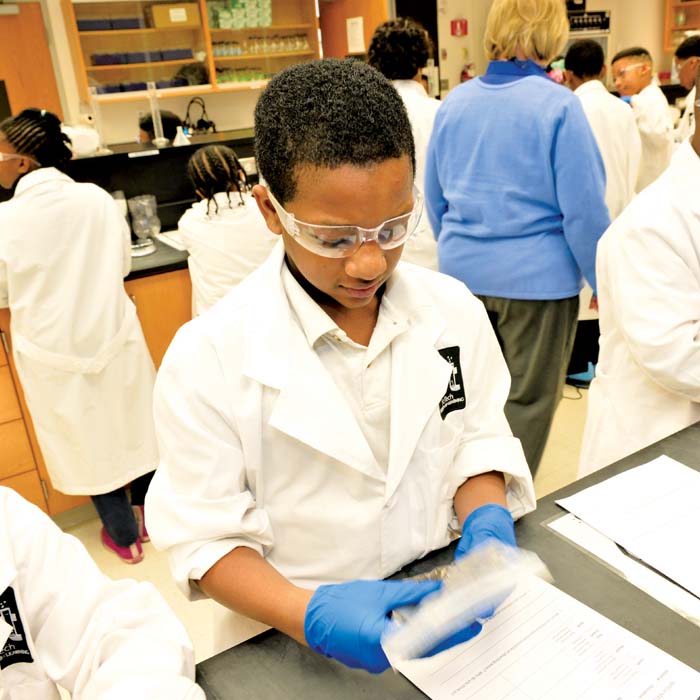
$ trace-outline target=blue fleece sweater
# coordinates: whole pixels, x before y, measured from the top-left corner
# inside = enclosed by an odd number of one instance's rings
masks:
[[[578,98],[571,91],[551,81],[540,67],[532,62],[493,61],[484,77],[472,80],[452,90],[438,112],[428,149],[425,186],[426,209],[437,239],[440,270],[463,281],[476,294],[506,298],[538,300],[559,299],[576,296],[582,287],[581,272],[595,291],[595,257],[597,242],[610,222],[604,199],[605,173],[602,159]]]

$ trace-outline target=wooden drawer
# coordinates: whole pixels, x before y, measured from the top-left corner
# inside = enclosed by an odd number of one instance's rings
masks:
[[[14,489],[16,491],[27,500],[36,505],[45,512],[47,512],[47,506],[44,495],[39,476],[36,470],[32,470],[6,479],[0,480],[0,485]]]
[[[0,444],[2,448],[0,452],[0,479],[2,479],[32,470],[36,466],[24,422],[19,420],[0,424]]]
[[[9,366],[5,366],[0,367],[0,424],[18,419],[22,419],[22,415],[16,393]]]

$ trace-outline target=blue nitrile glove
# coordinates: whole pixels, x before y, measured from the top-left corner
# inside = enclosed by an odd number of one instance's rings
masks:
[[[455,553],[455,561],[467,554],[474,548],[491,538],[512,547],[517,546],[512,515],[508,509],[500,505],[494,504],[487,504],[474,510],[465,521],[462,530],[462,535],[458,543]]]
[[[486,543],[490,538],[512,547],[517,547],[514,530],[514,524],[512,516],[509,510],[499,504],[487,504],[474,510],[464,523],[460,540],[455,551],[455,561],[468,554],[472,549]],[[494,607],[483,611],[480,619],[488,619],[496,612]]]
[[[304,634],[309,647],[316,652],[337,660],[352,668],[362,668],[372,673],[380,673],[386,670],[390,665],[380,643],[382,633],[390,623],[389,612],[400,607],[417,604],[426,596],[438,590],[443,584],[439,581],[414,582],[410,581],[378,581],[362,581],[320,586],[313,595],[307,607],[304,623]]]

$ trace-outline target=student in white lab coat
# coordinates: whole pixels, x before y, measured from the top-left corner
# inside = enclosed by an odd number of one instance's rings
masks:
[[[673,149],[673,125],[667,100],[660,88],[653,80],[653,65],[651,56],[647,50],[641,47],[632,47],[617,53],[612,59],[611,66],[615,88],[623,98],[629,98],[637,123],[642,141],[642,156],[636,190],[640,191],[655,180],[669,165]]]
[[[155,372],[134,307],[124,290],[123,277],[130,271],[130,236],[125,220],[110,196],[94,184],[76,183],[59,169],[72,157],[56,115],[32,108],[0,123],[0,186],[14,190],[13,199],[0,205],[0,307],[10,307],[14,358],[52,485],[63,493],[91,495],[103,523],[102,543],[128,564],[142,560],[141,540],[147,539],[143,507],[146,489],[158,460],[151,406]],[[132,481],[131,504],[123,487]]]
[[[252,188],[269,228],[282,239],[266,262],[206,314],[183,326],[170,346],[158,375],[154,406],[162,460],[147,495],[150,528],[155,545],[168,551],[176,582],[193,600],[206,594],[227,607],[277,628],[320,653],[377,673],[389,665],[379,643],[390,609],[423,599],[436,585],[379,580],[461,534],[457,557],[490,537],[515,545],[513,520],[534,508],[533,486],[519,441],[512,436],[503,412],[510,378],[484,308],[460,282],[423,268],[399,262],[403,245],[415,226],[421,200],[413,187],[414,145],[405,106],[389,81],[363,62],[328,60],[300,64],[276,74],[260,97],[255,114],[257,164],[267,185]],[[460,631],[451,644],[477,634],[481,625],[477,621]],[[222,609],[218,627],[227,623]]]
[[[81,543],[73,537],[64,533],[44,514],[10,489],[0,486],[0,699],[5,700],[59,700],[57,683],[69,691],[74,700],[203,700],[205,694],[194,682],[194,663],[191,643],[183,627],[152,584],[125,580],[113,581],[101,573]]]
[[[193,205],[179,220],[178,229],[189,252],[188,264],[193,288],[193,315],[199,315],[208,309],[265,260],[277,239],[268,229],[249,190],[245,173],[233,150],[224,145],[209,145],[197,150],[189,160],[187,171],[200,201]]]
[[[591,383],[580,465],[579,476],[583,476],[700,420],[700,210],[700,133],[696,131],[691,141],[685,141],[675,153],[670,167],[653,185],[639,195],[603,236],[598,247],[598,283],[601,333],[600,356],[596,377]],[[694,116],[697,120],[700,109],[696,104]]]
[[[629,106],[609,93],[603,82],[606,72],[604,52],[601,46],[595,40],[585,39],[574,42],[569,48],[565,58],[565,82],[579,98],[594,135],[605,166],[606,176],[605,198],[611,220],[615,219],[634,197],[641,156],[641,140],[634,115]]]
[[[407,110],[413,133],[416,155],[415,183],[422,195],[424,185],[426,153],[436,115],[441,103],[428,95],[421,81],[421,73],[432,53],[432,43],[426,30],[412,19],[398,18],[379,25],[375,31],[368,50],[368,63],[392,81],[402,99]],[[403,248],[402,260],[438,270],[437,245],[428,217],[424,213],[415,232]]]
[[[686,38],[676,49],[674,56],[679,82],[682,86],[690,91],[686,98],[686,105],[678,125],[675,131],[675,139],[677,143],[681,143],[691,136],[695,132],[694,115],[694,103],[696,99],[695,77],[697,68],[700,63],[700,35],[695,35]]]

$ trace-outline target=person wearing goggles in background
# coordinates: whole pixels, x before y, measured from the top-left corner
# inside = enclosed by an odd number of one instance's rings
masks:
[[[652,58],[648,51],[641,47],[632,47],[619,52],[611,60],[611,70],[615,88],[623,99],[631,105],[639,130],[642,143],[642,154],[636,190],[639,192],[654,181],[669,165],[673,150],[673,124],[669,109],[668,101],[654,79]]]
[[[697,69],[700,64],[700,35],[693,35],[685,39],[677,48],[674,55],[674,60],[679,82],[689,92],[686,98],[685,108],[673,136],[678,145],[694,134],[695,130],[694,117],[694,103],[697,98],[695,86],[695,78]]]
[[[215,649],[226,648],[255,620],[278,629],[316,651],[354,667],[380,673],[389,666],[379,642],[391,609],[418,602],[441,584],[380,580],[460,535],[457,558],[491,537],[515,546],[513,519],[535,508],[532,480],[519,441],[512,436],[503,409],[511,380],[483,305],[458,280],[400,261],[403,247],[420,218],[421,204],[414,185],[415,155],[410,122],[399,94],[378,71],[360,62],[329,59],[297,65],[275,75],[261,96],[255,111],[256,159],[266,186],[256,185],[252,192],[270,230],[281,239],[265,263],[207,312],[182,328],[169,348],[158,376],[154,409],[162,460],[148,494],[149,530],[155,546],[168,551],[174,576],[183,592],[193,599],[208,596],[218,601]],[[482,624],[475,619],[446,644],[454,644],[478,634]]]

